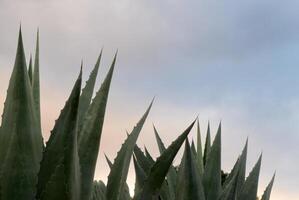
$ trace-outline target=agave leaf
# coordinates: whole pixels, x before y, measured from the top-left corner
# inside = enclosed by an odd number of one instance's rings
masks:
[[[112,168],[113,164],[107,156],[105,153],[105,157],[108,165],[110,169]]]
[[[233,179],[236,175],[237,174],[239,173],[240,163],[240,156],[239,156],[233,167],[231,171],[226,178],[224,184],[223,182],[223,187],[226,187]]]
[[[250,173],[242,187],[240,192],[238,196],[238,200],[256,200],[258,187],[258,183],[260,170],[261,165],[262,155],[261,155],[258,160],[258,161],[251,172]]]
[[[164,144],[160,136],[159,135],[157,130],[155,126],[153,125],[155,136],[158,146],[160,154],[162,154],[166,149]]]
[[[201,135],[199,122],[197,119],[197,162],[199,170],[199,173],[201,177],[202,177],[204,169],[203,159],[202,148]]]
[[[134,148],[135,145],[144,123],[148,115],[151,108],[153,102],[152,101],[150,105],[148,108],[145,113],[142,117],[129,135],[118,153],[110,172],[108,177],[107,188],[107,199],[112,200],[119,200],[121,197],[121,193],[123,190],[127,177],[129,167],[131,158]]]
[[[41,131],[41,121],[40,104],[40,85],[39,64],[39,29],[37,32],[36,46],[35,59],[33,72],[32,83],[32,88],[34,101],[34,105],[36,110],[37,119],[39,127],[40,133]]]
[[[244,148],[240,157],[240,164],[239,171],[238,175],[237,182],[236,190],[237,194],[239,193],[245,181],[246,169],[247,154],[248,144],[248,140],[246,140],[246,143]]]
[[[129,187],[128,186],[126,182],[123,189],[123,190],[121,194],[120,200],[131,200],[132,199],[130,195]]]
[[[35,188],[37,181],[37,175],[42,154],[42,137],[38,128],[31,87],[27,69],[22,37],[21,28],[20,29],[16,56],[13,70],[8,87],[2,118],[2,122],[0,130],[0,176],[1,200],[17,200],[21,195],[23,200],[31,200],[34,198]]]
[[[155,162],[147,157],[146,156],[138,146],[137,143],[134,148],[134,155],[137,161],[137,162],[142,169],[146,175],[146,178],[150,172],[151,167],[153,166]],[[142,183],[142,185],[138,186],[139,187],[138,191],[140,192],[140,188],[142,189],[144,182],[145,181],[140,181],[139,180],[140,184]],[[152,199],[155,200],[159,200],[159,195]],[[134,200],[136,197],[137,193],[135,193]]]
[[[224,183],[224,186],[228,184],[233,178],[234,177],[238,174],[236,180],[236,193],[237,195],[240,191],[245,181],[246,167],[247,154],[248,144],[248,140],[246,140],[246,143],[242,151],[242,153],[239,157],[233,168],[231,172],[226,179]]]
[[[169,189],[166,179],[162,184],[161,188],[159,193],[157,193],[156,197],[152,197],[155,199],[160,200],[158,199],[165,200],[172,200],[169,194]]]
[[[85,115],[83,127],[78,134],[82,136],[79,139],[79,154],[81,170],[81,186],[82,190],[81,195],[81,200],[89,200],[91,193],[92,184],[93,184],[94,175],[99,148],[106,107],[110,86],[111,81],[116,60],[117,54],[116,54],[113,60],[112,64],[108,73],[105,79],[96,95],[88,109]]]
[[[33,72],[32,67],[33,69],[32,64],[32,56],[30,53],[30,57],[28,70],[28,74],[30,82],[31,85],[32,83],[32,77],[33,79],[32,75],[33,77]]]
[[[198,155],[197,154],[194,141],[192,138],[191,147],[191,151],[194,156]]]
[[[169,146],[157,160],[151,169],[143,188],[141,192],[137,195],[136,200],[151,200],[153,196],[155,196],[158,194],[161,187],[164,181],[170,167],[173,161],[173,160],[185,139],[186,139],[192,128],[195,122],[195,120],[170,146]]]
[[[208,125],[206,139],[204,152],[203,163],[205,165],[207,161],[209,152],[210,152],[211,145],[211,141],[210,128],[210,123],[208,123]]]
[[[273,185],[274,184],[275,174],[274,174],[270,182],[266,188],[266,190],[265,190],[261,200],[270,200],[270,197]]]
[[[178,180],[176,194],[175,200],[205,200],[205,196],[204,191],[198,169],[195,156],[191,151],[188,139],[186,139],[185,145],[185,149],[183,157],[180,166],[178,174]]]
[[[203,178],[203,183],[205,191],[206,199],[209,200],[218,200],[219,196],[220,196],[222,187],[221,184],[221,123],[220,123],[215,139],[209,153],[209,155],[205,165],[204,173]]]
[[[224,189],[223,189],[220,197],[219,200],[235,200],[237,196],[236,190],[237,186],[237,182],[238,178],[237,179],[239,172],[239,171],[238,169],[236,174],[234,174],[234,175],[227,185],[224,186]]]
[[[142,169],[146,175],[147,177],[150,172],[151,167],[153,166],[155,162],[151,156],[148,151],[144,154],[140,148],[136,145],[135,144],[134,150],[134,154],[137,161]],[[164,181],[162,186],[161,188],[161,192],[154,197],[153,200],[160,200],[158,199],[166,200],[170,199],[169,194],[169,190],[166,181]],[[142,188],[143,186],[143,184],[138,187]],[[146,153],[147,155],[147,156],[145,155]],[[137,194],[136,192],[135,195]]]
[[[133,156],[133,159],[135,171],[135,184],[134,193],[137,194],[139,193],[145,181],[147,176],[145,172],[138,162],[135,156]]]
[[[167,174],[167,181],[169,188],[169,197],[172,199],[176,198],[175,197],[176,181],[177,177],[177,173],[173,165],[171,165]],[[157,130],[156,129],[154,125],[154,131],[156,139],[160,153],[161,154],[166,150],[165,146],[160,137]]]
[[[106,188],[105,184],[101,181],[95,181],[93,184],[93,186],[91,198],[90,200],[106,200]]]
[[[121,199],[122,200],[124,200],[131,199],[129,191],[129,187],[128,186],[126,182],[122,192]],[[110,169],[113,167],[113,164],[107,156],[105,154],[105,157]]]
[[[140,148],[139,148],[137,144],[134,147],[134,154],[139,164],[142,168],[146,174],[149,174],[151,168],[154,164],[154,162],[150,161],[144,154]]]
[[[82,91],[80,98],[79,107],[78,124],[79,130],[81,130],[84,120],[83,120],[90,104],[91,102],[92,97],[96,80],[98,72],[101,59],[102,55],[102,49],[100,53],[100,54],[92,71],[90,74],[89,78],[86,82],[86,84]],[[80,138],[80,135],[79,136]]]
[[[155,162],[153,158],[149,152],[146,147],[144,147],[145,151],[145,155],[153,164]]]
[[[165,180],[162,185],[160,192],[160,198],[162,198],[162,200],[169,200],[173,199],[174,197],[174,193],[173,196],[173,198],[172,197],[170,193],[170,189],[168,180],[167,179],[167,183],[166,180]],[[146,147],[145,148],[145,155],[152,164],[152,166],[155,162],[154,160],[148,151]]]
[[[55,125],[44,152],[42,161],[41,163],[37,188],[37,194],[36,198],[42,200],[54,200],[58,199],[71,200],[80,200],[80,174],[78,153],[77,144],[77,119],[79,99],[81,87],[82,73],[82,68],[80,74],[74,86],[70,96],[63,109]]]

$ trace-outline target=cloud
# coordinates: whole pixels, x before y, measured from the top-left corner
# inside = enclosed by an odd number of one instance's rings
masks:
[[[119,56],[109,99],[107,118],[105,124],[103,138],[96,176],[104,180],[108,172],[103,156],[104,150],[112,160],[125,137],[125,129],[130,130],[134,125],[152,97],[157,96],[153,110],[139,142],[142,147],[145,143],[154,155],[158,154],[152,131],[151,122],[156,124],[165,143],[169,144],[187,125],[198,113],[205,128],[208,120],[212,121],[214,130],[221,119],[223,123],[224,167],[228,170],[241,150],[247,136],[250,140],[249,161],[249,170],[256,160],[259,153],[264,152],[263,170],[261,176],[261,187],[265,185],[276,168],[277,178],[274,191],[274,200],[290,195],[289,199],[296,199],[298,184],[294,177],[299,163],[297,146],[299,90],[298,67],[293,63],[298,63],[299,37],[298,3],[293,1],[283,2],[276,0],[247,0],[243,1],[231,0],[220,2],[215,0],[203,1],[190,0],[184,1],[177,0],[155,1],[130,0],[112,1],[106,0],[76,1],[66,0],[38,1],[34,0],[24,1],[19,0],[11,1],[5,0],[0,2],[0,24],[1,28],[0,47],[0,81],[0,102],[4,102],[6,90],[15,55],[17,31],[20,21],[22,25],[27,56],[34,50],[36,28],[40,26],[41,36],[41,87],[44,134],[46,138],[66,99],[79,70],[81,59],[84,60],[84,76],[85,80],[94,63],[100,50],[104,46],[104,55],[100,70],[99,85],[107,70],[115,51],[119,48]],[[132,171],[128,181],[133,184],[134,178]],[[117,136],[119,140],[111,140],[111,136]],[[1,111],[4,104],[0,104]]]

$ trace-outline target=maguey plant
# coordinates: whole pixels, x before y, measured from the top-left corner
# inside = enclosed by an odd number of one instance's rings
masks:
[[[81,91],[82,73],[82,68],[69,96],[55,123],[47,142],[43,142],[41,123],[39,61],[39,33],[37,37],[36,48],[34,59],[30,59],[28,68],[23,45],[22,34],[20,28],[16,57],[5,100],[0,131],[0,200],[145,200],[256,200],[261,162],[261,156],[246,179],[247,142],[230,173],[226,174],[221,169],[221,124],[212,143],[211,139],[210,128],[208,127],[205,145],[203,149],[198,119],[194,120],[181,135],[166,148],[155,127],[154,132],[161,155],[155,160],[146,148],[144,152],[135,144],[152,106],[153,101],[127,137],[113,162],[106,157],[110,169],[107,184],[101,181],[95,181],[94,176],[99,150],[106,108],[111,81],[116,61],[117,53],[113,59],[111,66],[100,88],[93,97],[94,89],[102,55],[102,51],[83,89]],[[131,160],[134,164],[136,175],[134,195],[130,195],[126,181]],[[197,142],[190,145],[188,136],[192,128],[197,122]],[[185,147],[183,156],[179,165],[175,166],[173,161],[183,143]],[[274,176],[261,198],[263,200],[269,200],[274,178]]]

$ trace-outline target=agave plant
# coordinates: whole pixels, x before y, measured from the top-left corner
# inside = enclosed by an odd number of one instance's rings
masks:
[[[197,151],[193,140],[191,147],[187,137],[185,144],[185,150],[180,165],[176,166],[170,165],[167,174],[165,174],[166,178],[163,182],[160,190],[155,190],[162,198],[168,200],[172,199],[179,200],[195,199],[202,200],[253,200],[257,199],[258,182],[261,164],[261,155],[247,178],[245,180],[248,140],[241,154],[238,158],[233,168],[229,174],[225,173],[221,170],[221,124],[220,124],[216,135],[212,145],[211,142],[210,125],[208,125],[204,151],[203,152],[199,122],[197,120]],[[141,188],[141,192],[143,187],[149,187],[147,182],[148,176],[152,176],[152,171],[147,171],[149,165],[157,165],[149,159],[149,154],[145,149],[145,154],[137,147],[136,147],[134,163],[135,168],[136,180],[135,188]],[[154,131],[159,150],[161,154],[158,160],[167,152],[169,148],[166,149],[164,144],[161,139],[156,128],[154,126]],[[275,176],[274,174],[262,197],[262,200],[269,200]],[[147,163],[143,161],[147,159]],[[139,181],[143,179],[144,181]]]
[[[133,200],[151,200],[155,199],[170,200],[256,200],[259,173],[261,162],[261,157],[245,181],[247,142],[231,173],[225,175],[221,170],[221,125],[218,131],[212,146],[209,128],[203,153],[202,148],[199,125],[198,126],[197,149],[194,144],[190,146],[187,138],[196,120],[166,149],[156,129],[154,130],[161,155],[155,161],[146,148],[145,153],[137,146],[136,142],[152,106],[153,101],[131,132],[121,147],[113,163],[106,156],[110,169],[107,184],[101,181],[94,181],[94,176],[102,132],[108,95],[117,55],[116,53],[108,73],[95,97],[92,99],[95,84],[102,56],[101,52],[84,88],[81,91],[82,73],[82,68],[70,94],[55,124],[48,141],[44,145],[41,128],[39,63],[39,32],[37,37],[34,65],[31,56],[28,69],[23,45],[21,29],[20,28],[15,62],[9,84],[3,112],[0,130],[0,200]],[[132,157],[136,172],[135,195],[131,198],[126,180]],[[173,166],[173,159],[185,141],[185,150],[180,166]],[[262,196],[262,200],[269,200],[274,177]]]
[[[32,60],[30,59],[28,72],[24,52],[21,29],[20,28],[15,62],[9,85],[5,102],[0,131],[0,200],[13,200],[52,199],[89,200],[92,193],[94,174],[99,148],[107,100],[111,81],[116,60],[116,54],[109,71],[104,81],[96,95],[92,101],[92,96],[101,58],[101,53],[89,78],[81,93],[81,84],[82,70],[79,74],[71,93],[54,126],[49,139],[44,146],[41,130],[40,107],[39,60],[39,35],[37,35],[37,39],[34,66],[32,64]]]

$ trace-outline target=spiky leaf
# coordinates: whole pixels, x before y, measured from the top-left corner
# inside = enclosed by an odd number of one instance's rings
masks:
[[[38,123],[39,129],[41,133],[41,120],[40,103],[40,71],[39,73],[40,68],[39,63],[39,31],[37,31],[37,35],[36,46],[34,67],[33,71],[32,84],[32,88],[34,100],[34,104],[35,106]]]
[[[198,155],[197,154],[195,144],[193,139],[192,138],[191,147],[191,151],[194,156]]]
[[[239,173],[238,169],[236,174],[234,174],[234,175],[227,185],[224,186],[224,189],[223,189],[220,197],[219,200],[235,200],[237,196],[236,189],[237,189],[238,171]]]
[[[139,193],[145,181],[147,176],[143,169],[142,168],[139,164],[134,155],[133,158],[133,159],[135,171],[135,186],[134,193],[137,194]]]
[[[205,166],[203,178],[203,183],[205,191],[206,199],[209,200],[218,200],[219,197],[221,193],[221,141],[221,124],[220,124],[215,138],[212,146],[209,153]]]
[[[203,160],[203,164],[205,165],[207,161],[208,155],[210,151],[211,146],[211,142],[210,127],[210,123],[208,123],[207,133],[206,138],[204,152]]]
[[[274,174],[270,182],[266,188],[266,190],[265,190],[261,200],[270,200],[270,197],[273,185],[274,184],[275,174]]]
[[[203,159],[202,148],[201,135],[199,122],[197,119],[197,164],[199,169],[199,173],[201,177],[203,174],[204,168]]]
[[[2,122],[0,130],[0,176],[1,200],[18,200],[21,196],[23,200],[32,200],[36,191],[37,175],[39,169],[39,165],[42,155],[42,137],[38,127],[37,118],[34,106],[34,102],[29,78],[27,70],[24,50],[23,45],[21,29],[20,28],[16,57],[12,74],[10,80],[4,107],[2,118]]]
[[[174,199],[175,197],[176,181],[177,177],[177,173],[173,165],[171,165],[167,174],[167,181],[169,189],[169,195],[171,199]],[[160,153],[161,155],[166,149],[164,143],[163,143],[161,138],[158,133],[158,132],[154,125],[154,131],[156,139]]]
[[[29,63],[28,70],[28,77],[29,75],[30,84],[32,84],[33,69],[31,68],[33,68],[32,64],[33,66],[32,61],[32,55],[30,55]]]
[[[192,128],[195,122],[195,120],[170,146],[169,146],[157,160],[151,169],[147,179],[145,182],[144,186],[140,194],[137,195],[136,200],[150,200],[152,197],[157,195],[163,183],[170,167],[173,161],[173,160],[185,139],[186,139]]]
[[[124,200],[131,199],[129,191],[129,188],[127,183],[126,182],[122,192],[121,193],[121,200]],[[107,156],[105,154],[105,157],[110,169],[113,167],[113,164]]]
[[[93,184],[93,186],[91,198],[90,200],[106,200],[106,188],[105,184],[101,181],[95,181]]]
[[[113,164],[107,156],[106,154],[105,157],[105,158],[110,169],[112,168]]]
[[[146,157],[142,151],[138,146],[139,145],[135,145],[134,150],[134,154],[139,164],[147,175],[149,173],[151,168],[154,164],[154,162],[153,162]]]
[[[262,156],[260,156],[257,163],[256,164],[253,169],[250,173],[241,189],[240,193],[238,196],[238,200],[256,200],[258,187],[258,183],[260,170],[261,164]]]
[[[134,148],[135,145],[144,123],[148,115],[151,108],[153,102],[152,101],[150,105],[148,108],[145,113],[142,117],[129,135],[118,153],[110,172],[108,177],[107,188],[107,199],[112,200],[119,200],[121,196],[127,177],[129,167],[131,158]]]
[[[77,144],[77,119],[79,99],[81,87],[82,70],[74,86],[70,96],[63,109],[57,121],[56,122],[44,152],[38,179],[37,194],[36,198],[39,200],[55,200],[59,199],[70,200],[80,200],[80,174],[78,153]]]
[[[145,153],[145,155],[148,159],[149,160],[153,163],[155,162],[153,158],[149,152],[146,147],[144,147]]]
[[[183,157],[180,166],[178,176],[178,180],[176,194],[175,200],[205,200],[205,196],[204,191],[198,169],[196,161],[196,157],[191,151],[188,139],[186,139],[185,145],[185,149]]]
[[[85,115],[84,122],[83,126],[79,133],[80,136],[79,141],[79,154],[81,170],[81,186],[82,190],[81,195],[81,200],[89,200],[91,192],[91,187],[93,183],[94,175],[98,154],[104,119],[109,91],[117,54],[116,54],[113,60],[112,64],[108,73],[105,79],[96,95],[88,109]]]
[[[94,90],[94,88],[98,72],[102,55],[102,51],[101,50],[100,54],[92,71],[90,74],[89,78],[86,82],[86,84],[82,91],[80,98],[79,107],[78,124],[79,130],[81,129],[83,124],[85,115],[91,102],[92,97]],[[80,135],[79,136],[80,138]]]
[[[225,186],[231,182],[231,179],[236,176],[236,196],[239,193],[245,181],[246,167],[247,154],[248,144],[248,139],[242,151],[242,153],[239,157],[233,168],[231,172],[226,179],[224,185]]]
[[[159,150],[160,154],[162,154],[166,149],[164,144],[160,136],[159,135],[159,134],[155,126],[153,126],[156,140]]]

